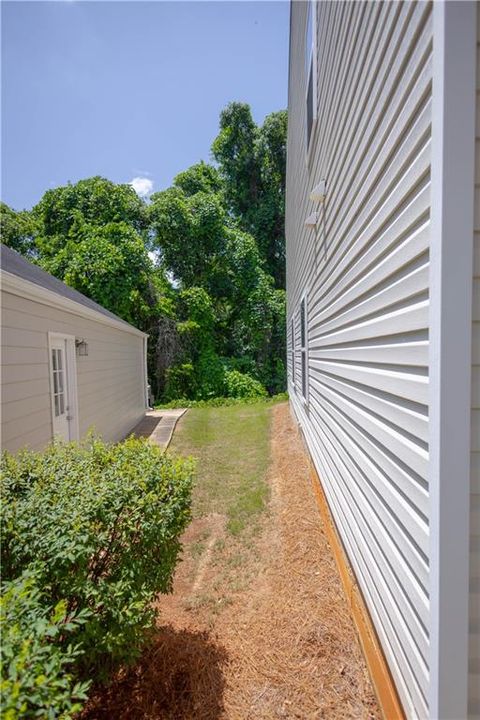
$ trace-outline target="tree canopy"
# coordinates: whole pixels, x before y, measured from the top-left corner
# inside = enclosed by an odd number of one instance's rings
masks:
[[[146,205],[129,184],[116,184],[104,178],[97,176],[71,184],[46,191],[39,203],[32,209],[32,215],[38,225],[37,244],[42,245],[42,239],[66,237],[74,225],[84,223],[99,226],[114,222],[125,222],[139,232],[146,229]],[[47,241],[41,252],[49,253],[50,247]],[[56,252],[54,246],[51,251]]]
[[[220,115],[220,131],[211,148],[217,166],[201,161],[175,176],[171,187],[152,195],[149,203],[139,197],[130,185],[117,184],[98,176],[47,191],[33,210],[17,212],[1,204],[2,241],[32,259],[49,272],[133,324],[149,333],[149,375],[156,394],[170,400],[176,397],[205,398],[229,393],[233,384],[258,388],[258,381],[272,393],[285,389],[284,196],[286,125],[286,112],[271,113],[260,127],[254,123],[248,104],[230,103]]]
[[[173,187],[165,191],[152,195],[149,209],[150,225],[153,232],[153,246],[161,251],[164,264],[184,286],[206,282],[206,277],[214,258],[220,254],[224,245],[224,228],[226,220],[226,213],[219,195],[201,190],[188,196],[180,187]]]
[[[254,123],[249,105],[244,103],[232,102],[222,112],[220,118],[220,131],[212,146],[212,153],[219,166],[219,171],[224,184],[227,206],[242,228],[253,235],[266,262],[269,273],[273,276],[277,287],[285,288],[285,240],[284,233],[287,111],[280,111],[268,115],[260,128]]]
[[[27,256],[31,256],[36,254],[36,247],[35,240],[36,234],[34,221],[30,213],[26,211],[16,212],[3,202],[0,202],[1,238],[4,244]]]

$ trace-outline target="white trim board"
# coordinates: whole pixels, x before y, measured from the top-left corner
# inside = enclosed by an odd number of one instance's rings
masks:
[[[62,310],[81,317],[86,318],[119,330],[142,337],[148,337],[148,335],[134,327],[123,321],[109,317],[98,311],[90,308],[30,281],[24,279],[7,271],[1,270],[2,290],[42,304]]]
[[[432,160],[430,271],[430,341],[429,373],[430,377],[429,420],[430,563],[431,641],[429,716],[437,720],[466,718],[468,713],[468,624],[469,556],[471,318],[474,197],[476,22],[476,4],[472,2],[436,2],[433,9],[434,34],[433,51]]]

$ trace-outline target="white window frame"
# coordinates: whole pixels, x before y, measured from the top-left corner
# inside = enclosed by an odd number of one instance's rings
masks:
[[[306,406],[308,405],[309,399],[309,369],[308,338],[308,318],[307,291],[301,297],[299,306],[300,322],[300,379],[300,389],[302,400]],[[302,305],[303,307],[303,324],[302,321]]]
[[[71,418],[69,421],[69,441],[79,440],[78,394],[77,387],[77,378],[75,336],[56,332],[48,332],[49,377],[50,381],[51,414],[52,422],[52,440],[54,436],[55,413],[54,398],[52,354],[52,347],[53,341],[65,341],[65,377],[68,401],[68,411]]]
[[[305,30],[305,76],[306,80],[305,93],[305,157],[307,165],[309,164],[318,115],[317,110],[318,99],[317,96],[317,4],[316,0],[308,0],[307,5],[307,14]],[[310,137],[308,131],[308,98],[310,79],[312,75],[312,123],[310,133]],[[308,31],[310,17],[311,19],[311,31],[312,35],[310,45],[308,42]]]

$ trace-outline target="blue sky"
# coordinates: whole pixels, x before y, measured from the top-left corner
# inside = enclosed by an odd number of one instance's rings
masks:
[[[58,2],[2,1],[2,199],[16,209],[31,208],[47,189],[98,174],[120,183],[141,177],[140,190],[168,188],[175,174],[201,159],[209,160],[211,142],[217,133],[220,110],[231,100],[250,102],[255,120],[261,123],[266,114],[287,107],[289,2],[167,2],[66,0]]]

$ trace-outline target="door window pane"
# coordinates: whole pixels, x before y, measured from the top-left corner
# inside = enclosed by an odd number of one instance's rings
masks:
[[[54,407],[55,416],[57,417],[65,413],[65,390],[64,375],[63,350],[55,347],[52,351],[52,373],[53,385]]]

